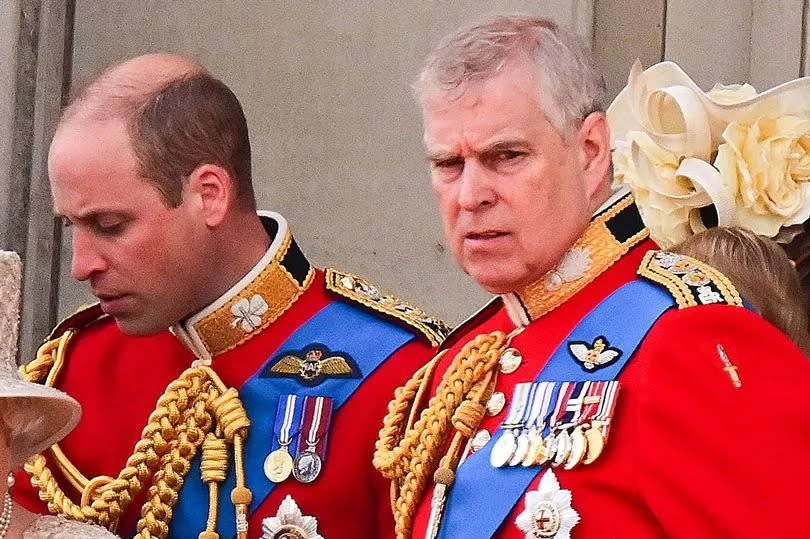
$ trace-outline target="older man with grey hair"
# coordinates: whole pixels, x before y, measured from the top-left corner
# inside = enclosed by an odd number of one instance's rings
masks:
[[[524,16],[498,16],[450,34],[435,50],[415,84],[424,115],[424,136],[433,183],[449,243],[461,268],[496,298],[454,332],[439,355],[398,391],[389,408],[375,453],[375,465],[392,483],[392,505],[398,537],[486,538],[593,537],[809,537],[810,523],[799,502],[810,479],[810,467],[793,465],[810,449],[809,363],[785,336],[745,306],[733,285],[716,269],[687,257],[655,250],[631,194],[611,191],[611,153],[604,83],[586,46],[548,19]]]

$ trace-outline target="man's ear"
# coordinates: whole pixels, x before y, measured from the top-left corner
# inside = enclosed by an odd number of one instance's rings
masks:
[[[213,164],[204,164],[197,167],[190,175],[186,184],[187,196],[194,200],[208,227],[215,227],[221,224],[229,212],[235,197],[233,180],[230,173],[223,167]]]
[[[583,120],[577,135],[577,146],[581,155],[581,164],[587,195],[589,199],[610,187],[611,180],[608,176],[611,169],[612,159],[610,144],[610,133],[605,112],[593,112]]]

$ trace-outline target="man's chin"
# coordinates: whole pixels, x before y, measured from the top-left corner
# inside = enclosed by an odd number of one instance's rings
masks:
[[[517,281],[513,280],[502,274],[496,274],[489,272],[487,273],[468,273],[482,289],[489,293],[497,295],[504,294],[517,290]]]
[[[113,316],[120,331],[125,334],[131,336],[149,336],[158,333],[166,328],[166,326],[156,326],[154,321],[150,321],[139,319],[137,317]]]
[[[484,271],[466,272],[482,288],[489,293],[497,295],[505,294],[518,291],[542,277],[546,272],[540,272],[536,275],[523,273],[519,274],[508,271],[515,268],[502,268],[504,271],[498,271],[494,268],[488,268]]]

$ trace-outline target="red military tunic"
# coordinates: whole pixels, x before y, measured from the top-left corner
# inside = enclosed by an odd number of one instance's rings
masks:
[[[321,475],[311,484],[300,483],[291,477],[278,485],[250,514],[250,537],[260,537],[263,518],[276,515],[282,501],[290,495],[304,515],[317,517],[317,532],[325,537],[385,537],[391,533],[387,485],[370,466],[379,421],[392,390],[431,357],[445,328],[442,323],[380,292],[361,279],[330,270],[325,273],[310,267],[291,238],[283,218],[269,213],[264,222],[276,239],[264,259],[243,280],[210,307],[180,326],[150,337],[129,337],[119,331],[114,321],[94,308],[72,318],[55,330],[59,334],[71,325],[81,328],[69,348],[68,357],[55,383],[82,403],[84,413],[81,423],[59,446],[84,477],[117,476],[132,452],[161,394],[197,358],[206,360],[227,386],[239,389],[276,356],[284,342],[303,328],[309,328],[331,308],[356,316],[375,331],[363,334],[347,320],[321,320],[320,325],[349,336],[360,350],[374,351],[380,337],[394,333],[398,343],[372,372],[365,372],[356,390],[332,416],[327,455]],[[170,523],[171,537],[195,537],[205,528],[206,520],[189,522],[180,511]],[[36,492],[21,477],[14,498],[29,509],[43,511]],[[119,534],[134,529],[148,485],[120,519]],[[248,332],[239,327],[246,317],[238,318],[230,308],[246,298],[257,327],[247,323]],[[268,486],[270,481],[261,473],[251,475],[248,468],[247,487]],[[75,490],[66,483],[50,454],[48,459],[63,488],[78,501]],[[265,300],[266,310],[250,303],[257,294]],[[206,508],[208,500],[202,499],[190,505]],[[270,447],[260,448],[259,461],[270,451]],[[260,410],[272,418],[276,408]],[[227,502],[230,493],[223,489],[219,495]],[[258,380],[272,386],[275,379]],[[219,522],[234,517],[220,514]],[[297,382],[294,372],[287,380]]]
[[[752,311],[733,305],[707,305],[666,311],[653,325],[618,378],[621,386],[606,447],[595,463],[571,469],[553,468],[561,488],[571,492],[571,505],[581,519],[571,530],[571,538],[728,537],[810,537],[810,516],[804,508],[810,468],[805,459],[810,449],[810,363],[788,338]],[[566,298],[564,288],[556,295],[536,286],[499,298],[463,325],[448,339],[449,349],[436,368],[430,387],[433,396],[444,373],[461,348],[476,336],[499,330],[508,333],[525,323],[525,330],[513,338],[510,345],[521,352],[524,360],[513,373],[498,373],[495,390],[504,393],[510,402],[517,383],[532,381],[576,325],[601,301],[634,278],[645,253],[656,246],[647,240],[623,243],[630,249],[606,270],[582,277],[587,283]],[[496,524],[498,538],[563,537],[567,535],[531,535],[514,524],[526,507],[526,492],[537,490],[543,471],[515,503],[510,514]],[[434,483],[430,479],[414,514],[413,537],[427,537]],[[499,414],[485,417],[479,428],[495,435],[509,408],[509,401]],[[461,512],[472,517],[463,537],[479,537],[474,516],[488,507],[462,507]],[[743,384],[737,389],[716,348],[721,343]],[[500,494],[497,482],[479,485],[495,499]],[[587,240],[576,245],[598,249],[601,243]],[[617,237],[628,223],[611,229]],[[492,451],[492,442],[479,450]],[[586,236],[599,224],[596,219]]]

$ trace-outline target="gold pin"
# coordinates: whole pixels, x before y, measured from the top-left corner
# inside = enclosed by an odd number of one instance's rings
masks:
[[[736,388],[740,388],[742,384],[741,380],[737,371],[737,366],[733,365],[729,359],[722,345],[718,344],[716,345],[719,356],[721,360],[724,364],[723,370],[727,372],[732,382]]]

